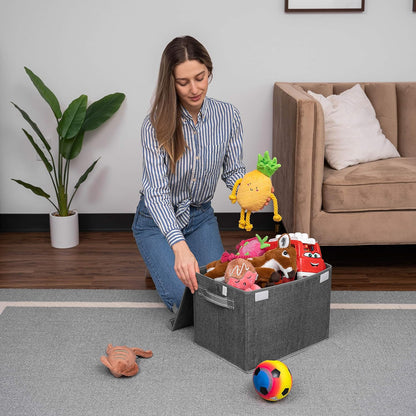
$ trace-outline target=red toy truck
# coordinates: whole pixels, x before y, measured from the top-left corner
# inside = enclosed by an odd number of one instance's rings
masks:
[[[322,257],[320,246],[315,239],[311,238],[305,233],[289,233],[291,241],[291,245],[295,247],[297,254],[297,279],[304,278],[323,270],[326,268],[325,263]],[[274,248],[273,243],[275,239],[268,241],[270,245],[270,249]],[[276,236],[277,239],[280,236]]]

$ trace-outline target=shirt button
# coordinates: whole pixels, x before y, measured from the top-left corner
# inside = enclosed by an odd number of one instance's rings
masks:
[[[199,156],[196,156],[196,160],[199,160]]]

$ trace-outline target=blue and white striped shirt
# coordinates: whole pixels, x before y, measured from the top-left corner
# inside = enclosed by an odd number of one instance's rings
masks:
[[[152,217],[171,246],[184,239],[181,231],[189,222],[190,205],[198,206],[212,200],[220,175],[228,188],[232,189],[234,182],[245,175],[245,168],[242,161],[242,142],[243,130],[239,112],[233,105],[206,97],[198,116],[198,121],[195,125],[190,114],[186,109],[182,107],[182,123],[184,136],[187,146],[184,153],[177,163],[174,175],[169,168],[169,157],[164,149],[160,148],[155,136],[155,131],[147,115],[142,126],[141,134],[143,153],[143,172],[142,185],[145,204]]]

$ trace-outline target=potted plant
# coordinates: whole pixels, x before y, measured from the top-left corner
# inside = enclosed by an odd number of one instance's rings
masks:
[[[78,244],[78,213],[70,208],[73,199],[78,189],[94,168],[99,159],[95,160],[80,177],[74,186],[70,195],[69,190],[70,162],[79,155],[81,151],[85,134],[99,127],[117,111],[125,98],[125,93],[116,93],[108,95],[88,106],[88,97],[84,94],[71,102],[66,110],[62,112],[58,100],[52,91],[44,84],[42,80],[29,69],[25,67],[25,71],[40,94],[50,106],[57,123],[57,147],[54,155],[51,146],[37,125],[24,110],[17,105],[12,103],[35,132],[40,141],[36,141],[28,131],[23,129],[25,135],[33,147],[46,168],[53,186],[53,190],[56,200],[52,200],[51,195],[39,187],[17,179],[11,179],[38,195],[45,198],[53,205],[55,211],[50,214],[51,236],[52,246],[60,248],[72,247]],[[63,221],[64,234],[69,237],[69,241],[64,241],[64,237],[56,236],[56,222],[59,218]],[[75,230],[69,224],[74,222]]]

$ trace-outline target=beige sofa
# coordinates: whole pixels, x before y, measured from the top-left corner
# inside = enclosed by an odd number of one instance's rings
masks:
[[[317,239],[321,245],[371,245],[416,244],[416,82],[382,83],[360,83],[373,106],[384,134],[398,150],[401,157],[367,162],[337,170],[330,168],[324,158],[324,118],[321,104],[308,94],[308,90],[324,95],[339,94],[357,83],[286,83],[276,82],[274,88],[273,121],[273,154],[282,166],[272,178],[279,204],[279,212],[288,231],[305,232]]]

